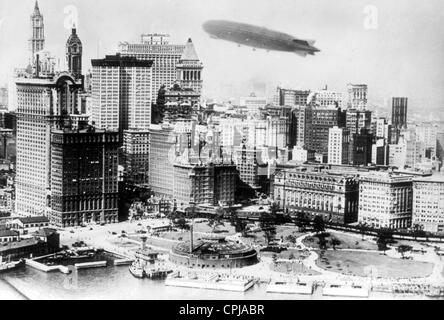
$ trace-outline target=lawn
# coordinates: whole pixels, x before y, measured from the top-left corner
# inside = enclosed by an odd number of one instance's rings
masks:
[[[332,248],[330,241],[332,237],[337,239],[342,243],[335,248],[344,249],[354,249],[373,250],[377,250],[378,248],[376,244],[366,239],[362,240],[361,236],[350,235],[341,233],[331,232],[326,232],[331,235],[325,239],[329,242],[327,244],[327,248]],[[318,248],[318,239],[315,235],[314,237],[308,236],[302,241],[307,247]]]
[[[294,261],[295,260],[303,260],[309,256],[310,254],[309,252],[305,252],[300,250],[289,249],[289,250],[282,251],[281,253],[276,253],[278,259],[289,259],[289,258],[292,253]],[[274,253],[270,252],[262,251],[260,256],[272,257]]]
[[[386,278],[400,278],[423,277],[430,275],[433,269],[433,264],[431,263],[393,258],[378,253],[364,252],[330,251],[320,252],[320,256],[316,262],[318,266],[324,269],[345,274],[351,274],[361,276],[369,275],[371,269],[375,270],[372,276]]]
[[[290,263],[292,262],[283,262],[277,263],[275,266],[273,263],[270,265],[270,269],[274,271],[283,273],[291,275],[319,275],[320,273],[314,270],[312,270],[308,268],[301,263],[299,263],[295,261],[296,262]]]

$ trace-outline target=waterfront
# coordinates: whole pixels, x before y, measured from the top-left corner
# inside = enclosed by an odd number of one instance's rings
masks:
[[[96,300],[109,299],[130,300],[134,299],[143,300],[178,300],[183,299],[200,300],[204,297],[209,300],[294,300],[341,299],[345,298],[323,297],[319,289],[312,295],[266,293],[266,284],[257,284],[251,289],[244,293],[212,290],[196,289],[164,286],[164,280],[136,279],[130,274],[127,267],[123,266],[117,267],[111,266],[106,268],[80,270],[70,275],[61,274],[57,272],[45,273],[28,267],[12,271],[2,275],[0,279],[6,280],[0,282],[0,299],[25,299],[25,295],[28,299],[59,300],[73,299],[78,300]],[[369,299],[430,299],[424,296],[404,295],[395,295],[386,293],[372,292]]]

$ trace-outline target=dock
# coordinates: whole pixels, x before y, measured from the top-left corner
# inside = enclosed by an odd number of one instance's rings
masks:
[[[98,262],[94,262],[78,263],[73,266],[77,269],[84,269],[93,268],[106,267],[107,265],[107,261],[96,261]]]

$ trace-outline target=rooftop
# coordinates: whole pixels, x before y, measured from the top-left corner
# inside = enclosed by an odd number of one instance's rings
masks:
[[[31,217],[19,217],[18,220],[20,220],[23,224],[38,223],[49,223],[49,219],[47,217],[43,216],[35,216]]]

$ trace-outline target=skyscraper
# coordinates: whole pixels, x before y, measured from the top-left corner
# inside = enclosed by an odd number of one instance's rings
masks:
[[[151,118],[152,76],[152,61],[140,60],[134,57],[123,57],[118,54],[113,56],[107,56],[103,59],[93,59],[92,64],[93,68],[92,79],[92,120],[98,128],[113,130],[118,130],[122,133],[125,129],[138,129],[145,130],[149,129]]]
[[[77,108],[75,96],[82,88],[81,81],[74,79],[69,73],[62,73],[53,78],[20,78],[16,80],[18,105],[17,106],[17,156],[16,179],[16,213],[23,215],[39,215],[47,213],[49,208],[50,184],[50,137],[51,127],[61,120],[64,115],[75,113]]]
[[[177,69],[176,67],[184,52],[186,45],[169,44],[170,36],[166,34],[145,34],[141,36],[141,43],[133,43],[123,42],[119,44],[119,53],[124,57],[135,57],[142,60],[148,60],[153,62],[153,72],[152,77],[153,79],[151,97],[152,101],[156,101],[159,90],[163,84],[168,88],[172,86],[177,79]]]
[[[40,11],[38,4],[36,0],[34,10],[31,16],[31,29],[32,27],[31,38],[29,39],[29,43],[30,57],[29,64],[31,67],[35,65],[35,54],[40,51],[44,49],[45,42],[44,31],[44,23],[43,16]]]
[[[203,66],[202,62],[200,62],[193,44],[191,38],[186,43],[184,51],[179,60],[176,66],[177,70],[177,78],[182,88],[192,89],[192,90],[200,95],[202,90],[202,72]]]
[[[403,129],[407,128],[407,106],[408,98],[404,97],[393,97],[392,100],[392,124],[394,128],[399,129]]]
[[[368,89],[366,84],[349,84],[347,85],[348,93],[348,107],[350,108],[362,110],[366,108],[367,102],[367,95]]]
[[[335,164],[339,165],[344,164],[348,164],[349,162],[350,135],[350,131],[345,128],[339,128],[336,126],[329,129],[328,142],[328,164]]]
[[[81,130],[76,130],[67,127],[59,129],[53,129],[51,133],[51,177],[50,181],[51,193],[51,209],[49,213],[50,222],[59,227],[77,226],[92,223],[113,223],[118,222],[118,185],[117,178],[119,138],[118,132],[107,132],[90,128]]]

